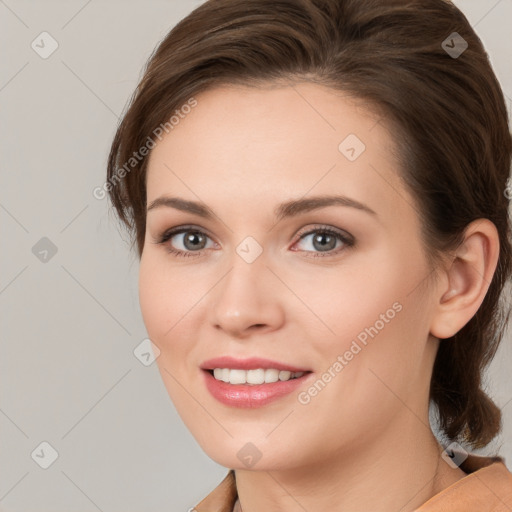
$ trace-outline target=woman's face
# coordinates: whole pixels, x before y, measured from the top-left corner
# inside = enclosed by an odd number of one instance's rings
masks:
[[[140,305],[149,337],[161,352],[156,361],[169,394],[181,417],[206,453],[220,464],[231,468],[280,469],[325,462],[331,457],[360,453],[364,447],[420,426],[420,419],[427,421],[428,390],[437,341],[429,334],[434,302],[427,264],[420,240],[420,225],[413,201],[398,178],[397,165],[392,156],[393,138],[376,116],[342,94],[315,84],[306,83],[276,88],[221,87],[196,96],[197,103],[151,151],[147,180],[147,230],[140,268]],[[175,227],[184,229],[158,244],[164,234]],[[288,382],[291,370],[306,373]]]

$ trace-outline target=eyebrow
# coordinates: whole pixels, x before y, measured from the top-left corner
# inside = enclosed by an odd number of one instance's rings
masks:
[[[354,199],[340,195],[324,195],[287,201],[277,206],[274,211],[276,222],[288,217],[293,217],[307,212],[331,206],[341,206],[354,208],[374,216],[377,216],[376,212],[366,205]],[[147,209],[147,212],[163,207],[168,207],[197,215],[206,219],[213,220],[216,216],[210,208],[203,203],[170,196],[161,196],[150,203]]]

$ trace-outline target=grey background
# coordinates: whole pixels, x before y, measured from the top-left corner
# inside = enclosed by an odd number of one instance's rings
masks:
[[[0,46],[3,52],[0,73],[1,151],[0,216],[2,231],[0,290],[2,354],[0,360],[0,426],[1,432],[0,511],[186,511],[209,492],[227,472],[211,460],[200,449],[178,418],[154,364],[145,367],[132,353],[147,335],[139,312],[137,283],[138,261],[119,232],[114,215],[109,213],[107,199],[95,200],[91,191],[104,183],[107,153],[120,115],[141,76],[142,67],[152,50],[171,27],[201,2],[192,0],[140,1],[86,0],[56,1],[0,0]],[[512,0],[457,0],[458,4],[483,40],[512,110]],[[504,410],[504,434],[483,453],[499,450],[512,470],[512,342],[510,330],[489,373],[489,390]],[[45,30],[58,42],[58,49],[45,60],[31,48],[31,42]],[[45,440],[58,452],[58,458],[47,470],[38,466],[50,452],[35,450]],[[45,237],[58,249],[55,255],[37,252],[51,247]]]

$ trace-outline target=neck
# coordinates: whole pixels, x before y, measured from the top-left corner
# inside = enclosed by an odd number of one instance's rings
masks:
[[[402,418],[402,428],[399,436],[394,426],[383,433],[379,432],[374,443],[354,450],[336,454],[330,459],[314,465],[309,464],[304,467],[257,471],[235,470],[239,500],[242,512],[254,512],[263,510],[287,512],[303,512],[307,510],[321,510],[359,512],[374,510],[381,512],[411,512],[450,485],[466,475],[462,470],[452,468],[441,459],[442,449],[429,428],[411,413],[407,419]],[[392,433],[395,439],[388,439]]]

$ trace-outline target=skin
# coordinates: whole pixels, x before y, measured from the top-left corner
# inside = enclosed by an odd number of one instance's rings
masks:
[[[469,225],[464,243],[433,273],[427,263],[414,199],[401,183],[391,151],[393,139],[384,122],[355,99],[316,84],[301,83],[276,87],[222,87],[197,94],[198,105],[151,151],[147,179],[147,205],[165,194],[205,203],[215,214],[213,221],[166,206],[148,211],[145,244],[140,265],[140,306],[149,337],[161,352],[157,362],[164,384],[181,417],[204,451],[222,466],[235,469],[239,498],[244,512],[309,510],[405,512],[414,510],[437,493],[466,475],[461,469],[453,469],[440,458],[442,448],[431,432],[428,419],[428,390],[439,339],[452,336],[475,314],[485,295],[498,258],[498,237],[494,225],[483,218]],[[269,358],[313,371],[298,391],[307,390],[350,346],[357,335],[374,324],[397,302],[402,308],[307,405],[299,403],[296,392],[258,409],[240,409],[221,404],[207,392],[199,366],[204,360],[222,355]],[[332,193],[342,194],[367,205],[376,215],[348,206],[329,206],[275,222],[274,209],[282,201]],[[193,253],[180,233],[164,244],[154,243],[166,229],[190,224],[208,235],[199,256],[181,257],[168,253],[168,246]],[[300,234],[320,226],[346,231],[356,239],[352,248],[338,241],[329,254],[313,244],[313,234],[299,241]],[[337,148],[348,134],[355,134],[367,147],[355,161],[349,161]],[[238,245],[250,235],[264,250],[254,262],[248,263],[235,252]],[[236,455],[249,441],[261,452],[261,459],[249,469]]]

